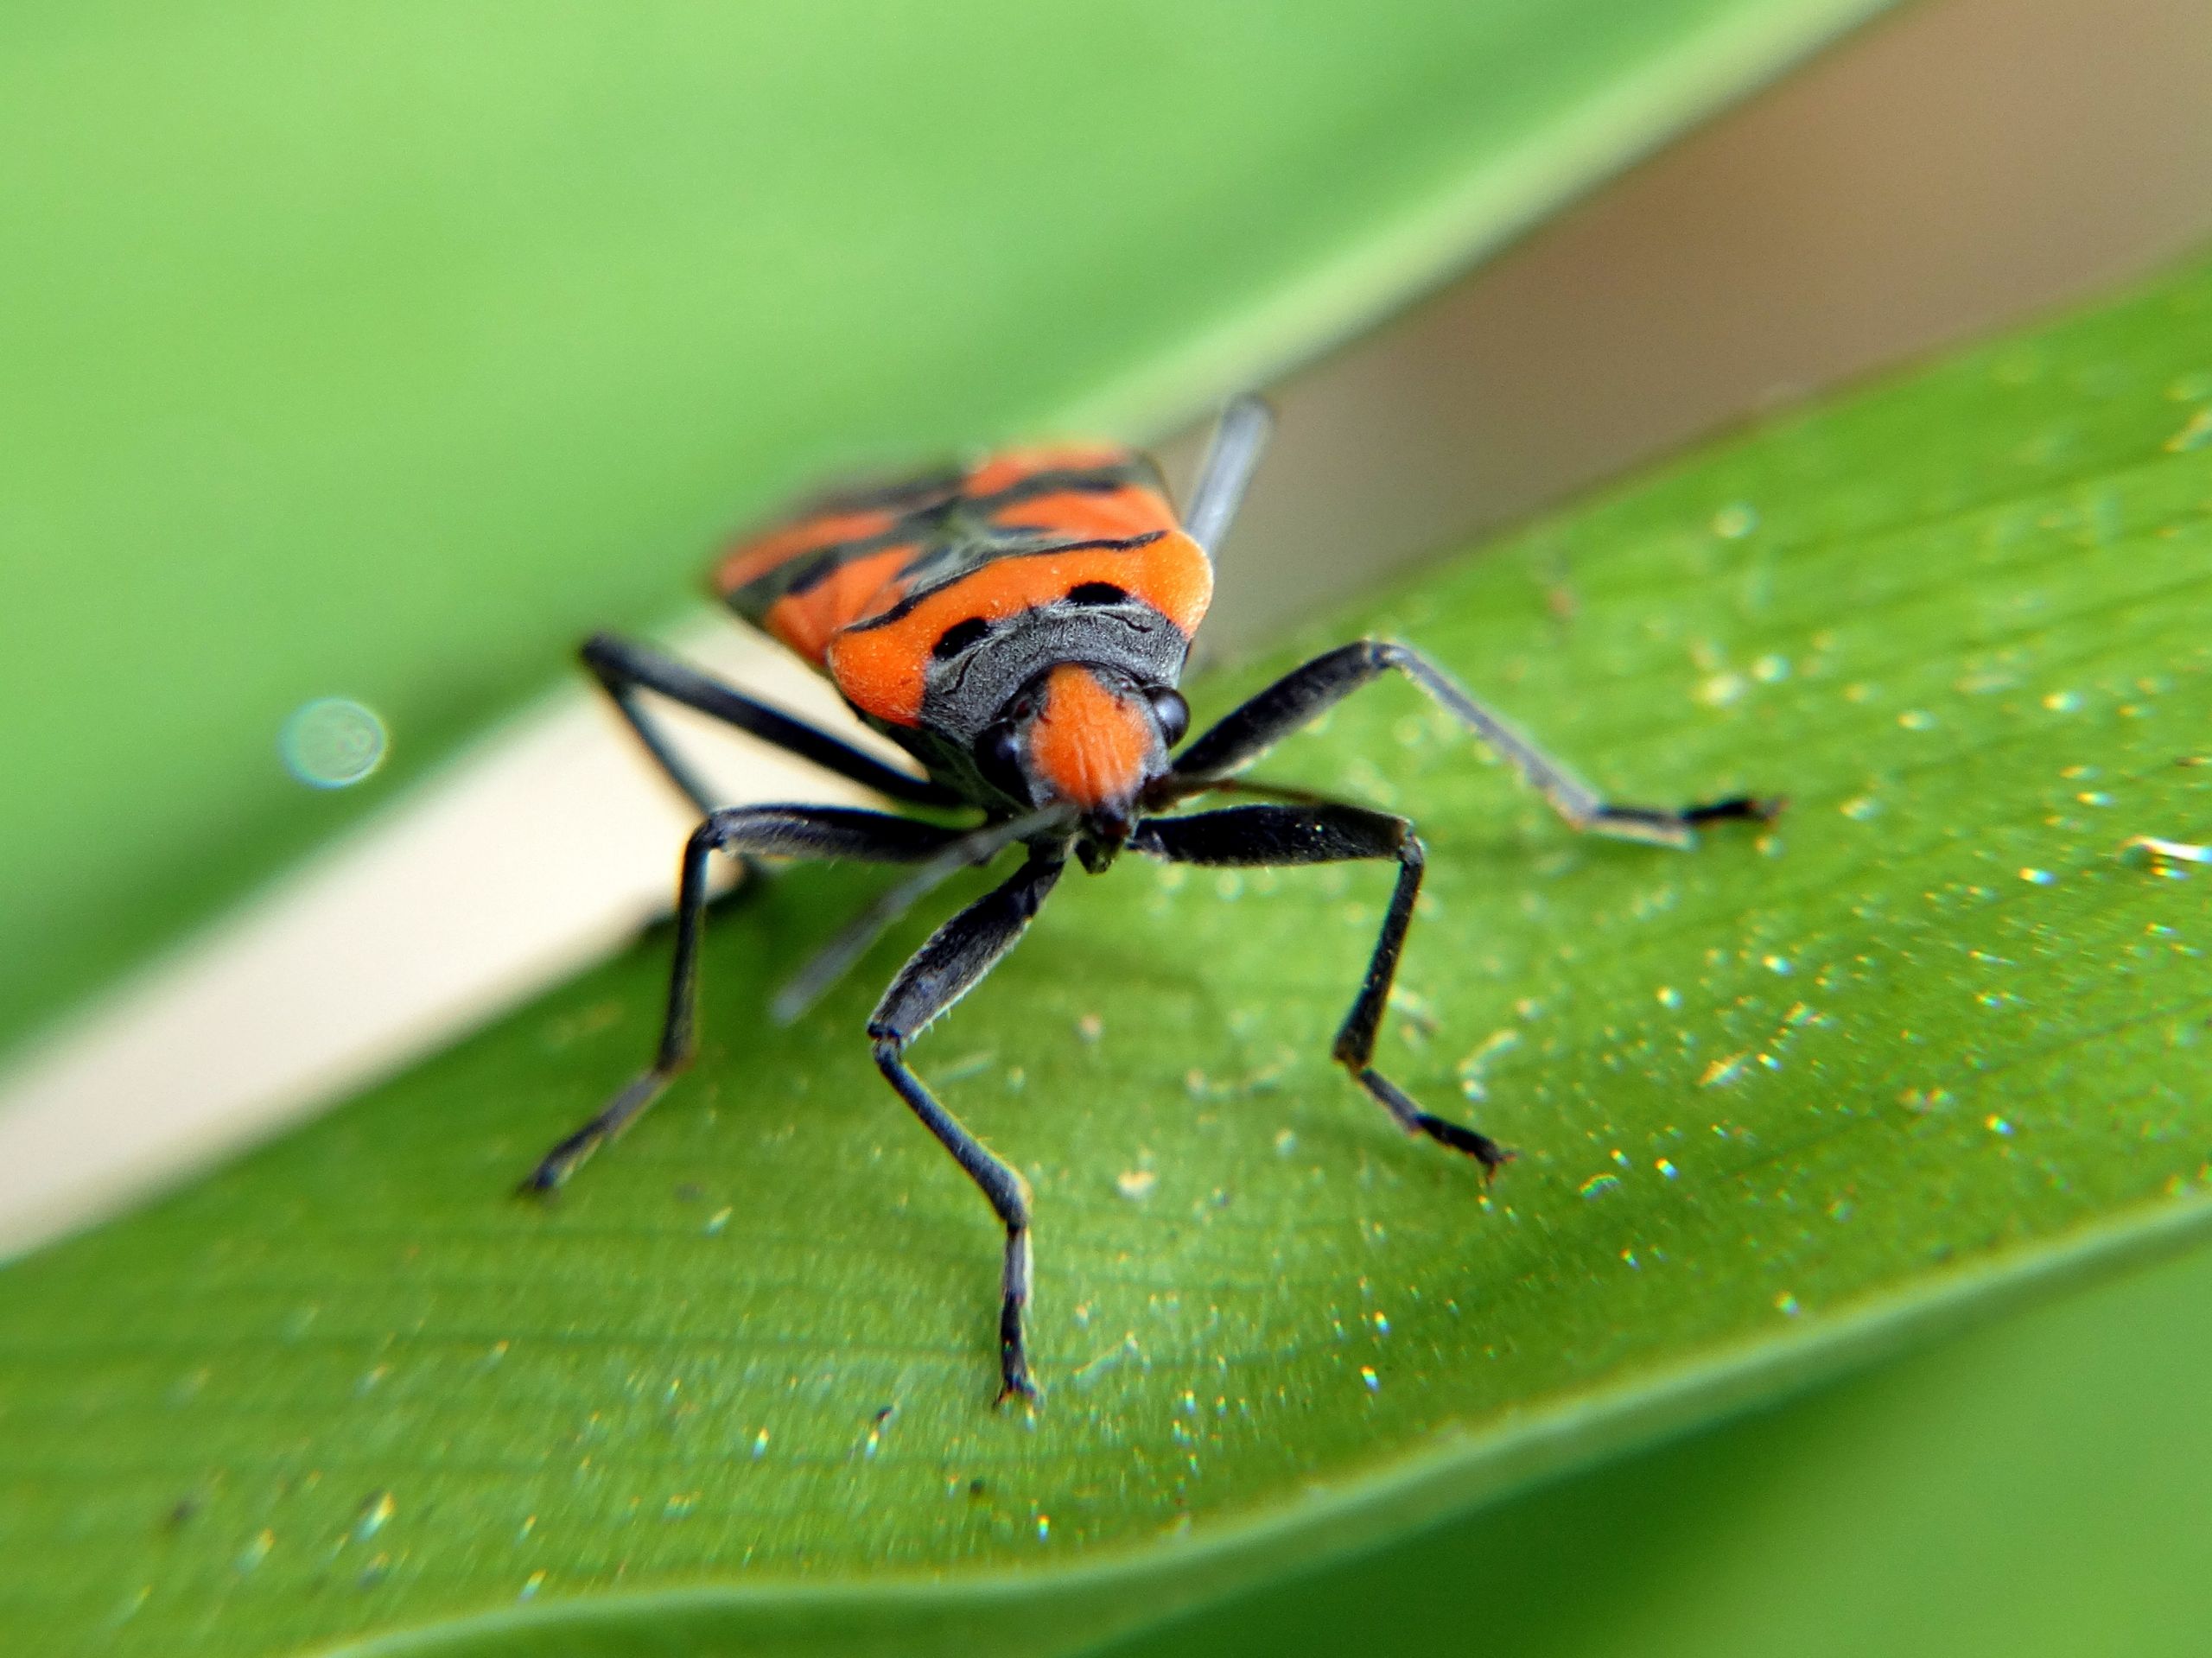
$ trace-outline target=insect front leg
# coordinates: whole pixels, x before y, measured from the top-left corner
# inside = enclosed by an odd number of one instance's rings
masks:
[[[1185,749],[1170,776],[1166,797],[1198,792],[1210,782],[1229,776],[1296,729],[1312,722],[1344,697],[1389,670],[1403,674],[1509,761],[1540,792],[1566,822],[1578,830],[1677,848],[1693,846],[1698,825],[1728,819],[1770,820],[1784,804],[1777,799],[1739,796],[1674,810],[1616,804],[1603,797],[1421,655],[1392,641],[1363,640],[1338,648],[1301,665],[1235,709]]]
[[[1512,1155],[1485,1135],[1426,1112],[1370,1064],[1377,1032],[1392,986],[1424,870],[1423,848],[1406,819],[1346,805],[1268,806],[1240,807],[1141,823],[1129,843],[1132,849],[1172,861],[1212,866],[1294,866],[1366,860],[1395,861],[1400,868],[1389,907],[1357,994],[1332,1044],[1332,1057],[1408,1133],[1421,1134],[1475,1158],[1492,1174]]]
[[[922,1031],[984,976],[1015,943],[1060,876],[1065,855],[1058,848],[1034,849],[1021,871],[947,922],[909,961],[885,994],[868,1024],[877,1064],[894,1089],[981,1190],[1006,1229],[999,1333],[1001,1382],[997,1401],[1016,1394],[1033,1401],[1037,1395],[1027,1363],[1024,1319],[1031,1287],[1029,1195],[1026,1182],[942,1107],[905,1062],[906,1049]]]
[[[925,862],[962,838],[962,832],[882,813],[829,807],[761,806],[710,811],[688,841],[679,871],[675,950],[662,1032],[652,1066],[619,1093],[603,1109],[551,1148],[521,1185],[524,1192],[547,1192],[561,1185],[583,1160],[645,1110],[692,1058],[699,941],[706,904],[706,866],[715,851],[823,859],[849,858],[904,864]]]

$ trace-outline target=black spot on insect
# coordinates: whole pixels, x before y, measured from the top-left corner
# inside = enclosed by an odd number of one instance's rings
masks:
[[[943,633],[935,643],[931,654],[938,660],[950,659],[987,635],[990,630],[989,623],[979,618],[971,618],[955,624]]]
[[[1129,596],[1125,590],[1112,583],[1102,581],[1086,581],[1073,587],[1065,596],[1065,602],[1084,606],[1098,606],[1116,605],[1126,601]]]

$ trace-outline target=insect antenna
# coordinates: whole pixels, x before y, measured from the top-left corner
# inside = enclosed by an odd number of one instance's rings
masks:
[[[1268,438],[1274,417],[1267,404],[1254,395],[1236,397],[1224,408],[1198,472],[1184,526],[1187,533],[1211,556],[1227,533]]]
[[[1057,804],[1004,822],[986,825],[953,842],[902,882],[887,890],[855,917],[777,993],[770,1003],[770,1016],[780,1026],[794,1022],[871,947],[878,937],[923,898],[961,870],[987,863],[1008,847],[1070,817],[1069,808]]]

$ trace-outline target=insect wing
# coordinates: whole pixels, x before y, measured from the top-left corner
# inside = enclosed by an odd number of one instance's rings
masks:
[[[855,707],[895,725],[918,724],[932,651],[950,629],[964,624],[996,624],[1082,592],[1115,590],[1154,607],[1187,637],[1203,614],[1212,585],[1205,552],[1182,530],[1156,471],[1142,454],[1116,446],[1062,446],[1000,453],[960,473],[944,471],[823,499],[784,525],[738,544],[718,565],[711,583],[724,602],[832,677]]]
[[[962,474],[948,468],[884,486],[823,497],[786,523],[737,543],[714,569],[709,583],[722,601],[817,667],[822,666],[826,645],[836,631],[855,619],[923,553],[944,509],[958,498]]]

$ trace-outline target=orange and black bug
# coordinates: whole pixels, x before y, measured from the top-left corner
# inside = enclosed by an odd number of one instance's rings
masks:
[[[1682,848],[1706,821],[1769,816],[1774,804],[1740,797],[1672,811],[1611,804],[1404,645],[1363,639],[1315,657],[1231,711],[1174,757],[1190,720],[1177,683],[1211,592],[1211,562],[1263,446],[1269,417],[1257,400],[1243,399],[1226,410],[1182,519],[1148,460],[1125,448],[1093,446],[1021,451],[829,500],[728,553],[713,576],[721,598],[824,672],[862,719],[914,757],[923,774],[894,766],[664,656],[602,634],[584,645],[583,658],[647,748],[704,815],[681,861],[673,967],[663,1034],[652,1067],[543,1159],[524,1187],[548,1191],[645,1109],[692,1058],[697,950],[711,854],[863,859],[916,867],[779,997],[777,1013],[789,1017],[852,962],[882,924],[944,878],[1022,845],[1021,867],[939,929],[900,970],[868,1022],[876,1062],[893,1088],[982,1190],[1007,1230],[999,1328],[1001,1394],[1034,1397],[1023,1331],[1030,1284],[1030,1197],[1022,1179],[941,1106],[906,1063],[908,1045],[1013,947],[1073,858],[1098,873],[1125,848],[1164,861],[1219,867],[1394,861],[1399,875],[1363,982],[1333,1044],[1333,1057],[1403,1128],[1472,1156],[1492,1172],[1510,1155],[1484,1135],[1426,1112],[1370,1064],[1423,871],[1423,848],[1403,817],[1236,779],[1236,774],[1277,741],[1385,671],[1402,672],[1512,764],[1574,829]],[[639,702],[647,690],[725,721],[901,803],[980,811],[980,823],[957,828],[887,813],[802,804],[717,809]],[[1179,802],[1224,791],[1272,797],[1271,803],[1172,814]]]

